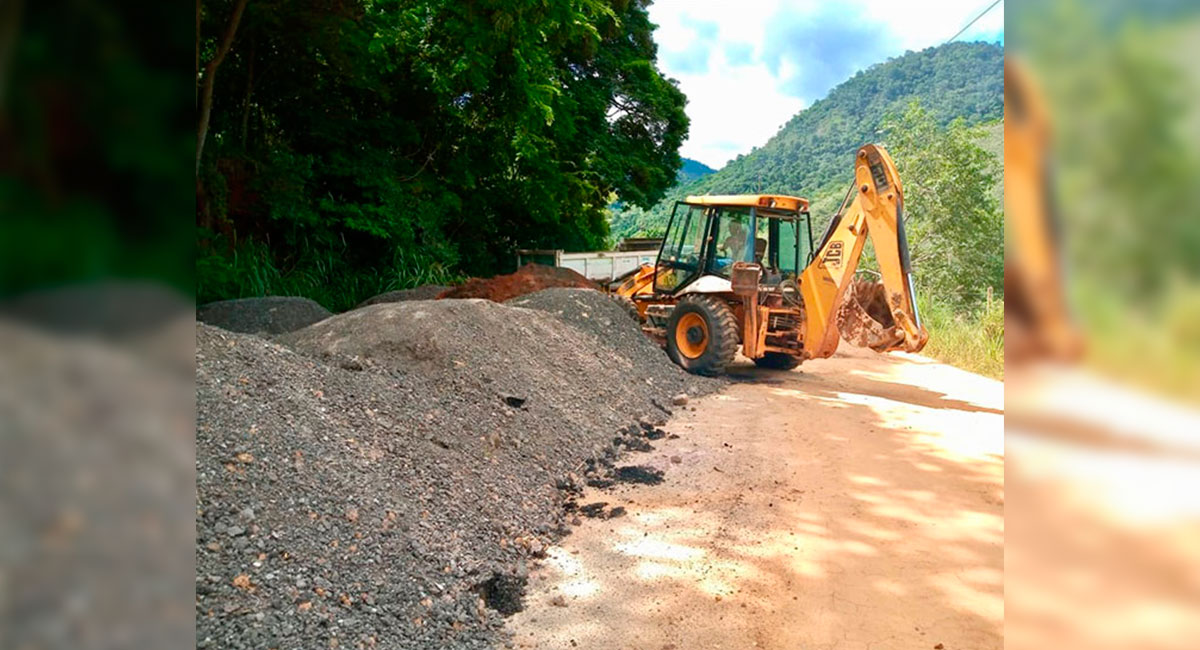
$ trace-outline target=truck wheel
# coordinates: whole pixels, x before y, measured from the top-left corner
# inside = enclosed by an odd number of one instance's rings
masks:
[[[754,359],[754,363],[761,368],[784,370],[790,370],[799,366],[802,360],[794,356],[782,353],[772,352],[766,352],[763,357]]]
[[[739,329],[731,308],[723,301],[713,296],[691,295],[680,300],[672,311],[666,327],[667,352],[670,359],[690,373],[710,376],[722,373],[735,356],[739,342]]]
[[[611,300],[612,300],[624,310],[634,321],[639,323],[642,321],[636,305],[630,298],[617,294],[608,294]]]

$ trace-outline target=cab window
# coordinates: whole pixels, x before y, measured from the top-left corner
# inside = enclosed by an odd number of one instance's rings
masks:
[[[660,271],[655,278],[655,290],[665,292],[673,292],[699,272],[707,227],[707,209],[703,206],[699,206],[677,203],[658,260]]]
[[[728,278],[733,263],[741,261],[745,262],[754,261],[754,238],[752,234],[752,216],[749,208],[726,207],[721,209],[716,225],[715,250],[711,267],[712,273]]]

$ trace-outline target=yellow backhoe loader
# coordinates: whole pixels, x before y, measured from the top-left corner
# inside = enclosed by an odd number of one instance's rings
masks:
[[[832,356],[844,328],[855,330],[847,333],[875,351],[920,351],[929,337],[917,313],[903,219],[903,189],[891,157],[881,146],[870,144],[858,149],[855,164],[855,182],[818,244],[813,243],[808,200],[780,195],[691,196],[676,204],[655,264],[647,264],[615,282],[612,291],[633,303],[646,333],[664,345],[671,359],[690,372],[709,375],[721,373],[739,351],[763,368],[792,369],[806,359]],[[872,239],[883,286],[855,281],[855,272],[868,235]]]

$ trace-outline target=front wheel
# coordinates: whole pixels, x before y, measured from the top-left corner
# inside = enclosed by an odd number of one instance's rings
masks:
[[[799,366],[801,362],[800,358],[788,354],[773,352],[766,352],[764,356],[753,360],[756,365],[761,368],[783,370],[790,370]]]
[[[737,322],[730,307],[723,301],[713,296],[693,295],[682,298],[672,311],[666,327],[667,351],[671,359],[690,373],[710,376],[722,373],[735,357],[739,339]]]

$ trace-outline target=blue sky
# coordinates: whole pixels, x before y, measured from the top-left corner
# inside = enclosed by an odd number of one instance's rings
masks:
[[[689,99],[687,111],[691,119],[691,132],[680,153],[717,169],[736,156],[763,144],[790,118],[857,71],[888,58],[944,42],[989,4],[991,0],[656,0],[649,8],[651,20],[660,27],[655,33],[661,70],[676,80]],[[1003,1],[956,40],[1003,41]]]

